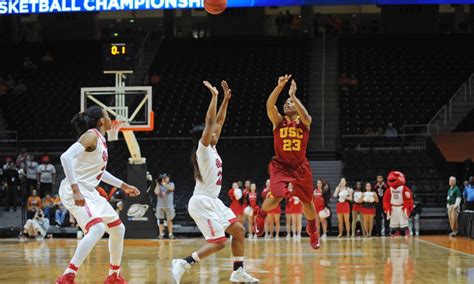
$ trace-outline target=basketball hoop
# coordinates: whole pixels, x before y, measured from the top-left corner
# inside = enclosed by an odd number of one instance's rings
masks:
[[[124,123],[124,121],[117,120],[113,120],[112,123],[112,125],[110,130],[107,130],[107,140],[110,141],[117,141],[118,139],[118,135],[121,128]]]

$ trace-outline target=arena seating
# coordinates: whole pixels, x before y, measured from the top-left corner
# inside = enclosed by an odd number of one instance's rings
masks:
[[[208,80],[220,88],[220,81],[224,79],[228,81],[233,93],[233,98],[229,108],[227,122],[223,130],[223,136],[254,136],[271,135],[271,125],[266,116],[265,105],[266,100],[276,84],[279,76],[286,74],[293,74],[298,84],[298,97],[306,102],[308,91],[309,61],[311,49],[310,40],[303,38],[293,38],[289,39],[275,38],[240,38],[238,39],[168,39],[164,41],[156,57],[150,72],[157,72],[161,78],[161,82],[154,88],[154,105],[157,113],[156,130],[157,137],[187,137],[192,126],[203,122],[210,97],[208,92],[202,85],[202,80]],[[282,95],[278,104],[282,105],[286,95]]]
[[[410,124],[426,124],[432,117],[448,100],[473,71],[474,55],[471,51],[474,44],[473,40],[466,36],[430,36],[426,35],[400,36],[387,35],[369,36],[342,36],[338,42],[339,58],[339,73],[347,72],[354,75],[358,80],[359,86],[346,92],[341,92],[341,134],[362,134],[365,127],[385,129],[389,122],[393,122],[395,126],[401,134],[403,125]]]

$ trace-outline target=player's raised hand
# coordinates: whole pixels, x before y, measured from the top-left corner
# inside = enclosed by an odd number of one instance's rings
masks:
[[[283,87],[284,87],[291,78],[292,77],[291,73],[290,75],[285,74],[284,76],[279,77],[278,82],[278,86]]]
[[[139,195],[140,195],[140,190],[139,190],[134,186],[126,184],[124,184],[124,186],[122,188],[125,193],[129,196],[131,197],[135,197]]]
[[[293,98],[296,96],[297,86],[297,85],[294,79],[293,81],[292,79],[291,84],[289,91],[289,95],[292,99]]]
[[[209,89],[209,90],[213,96],[218,96],[219,93],[216,87],[212,86],[210,82],[206,81],[203,81],[204,86]]]
[[[229,88],[228,84],[224,79],[221,83],[221,86],[224,92],[224,98],[228,100],[232,97],[231,89]]]

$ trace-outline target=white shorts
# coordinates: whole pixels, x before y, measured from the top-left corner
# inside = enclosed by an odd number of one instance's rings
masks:
[[[402,206],[392,206],[392,211],[390,217],[390,227],[393,228],[407,228],[408,226],[408,219]]]
[[[85,207],[77,207],[74,202],[72,190],[67,182],[62,181],[59,191],[59,195],[63,204],[66,208],[74,217],[79,225],[86,234],[90,227],[98,223],[105,223],[110,228],[120,225],[122,223],[117,213],[106,199],[99,195],[99,194],[94,188],[94,192],[79,186],[84,197],[85,201]]]
[[[232,224],[239,221],[231,209],[225,206],[219,198],[214,198],[203,195],[193,195],[189,201],[188,208],[189,213],[194,220],[206,240],[211,243],[217,243],[226,241],[225,230]]]

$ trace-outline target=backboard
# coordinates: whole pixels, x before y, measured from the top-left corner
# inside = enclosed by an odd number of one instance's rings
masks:
[[[124,131],[152,131],[154,128],[154,114],[152,108],[152,87],[148,86],[140,86],[128,87],[125,86],[121,87],[89,87],[81,88],[81,112],[94,105],[101,107],[107,111],[112,120],[117,120],[124,121],[124,126],[119,130]]]

